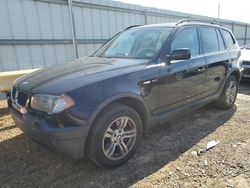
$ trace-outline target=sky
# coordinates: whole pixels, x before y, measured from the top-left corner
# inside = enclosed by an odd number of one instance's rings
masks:
[[[201,15],[206,16],[214,17],[218,18],[218,6],[220,2],[220,18],[250,23],[250,0],[117,0],[115,1],[120,1],[126,3],[135,4],[144,6],[170,10]]]

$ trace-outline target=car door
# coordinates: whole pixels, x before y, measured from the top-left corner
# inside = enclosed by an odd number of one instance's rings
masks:
[[[198,32],[196,27],[186,27],[177,31],[172,41],[170,49],[170,53],[174,50],[184,48],[190,49],[191,54],[191,58],[187,60],[169,61],[171,62],[164,66],[163,65],[160,71],[160,75],[159,100],[159,111],[162,112],[191,102],[195,100],[199,99],[204,91],[205,75],[205,71],[206,63],[204,57],[200,53]]]
[[[241,52],[238,44],[236,40],[233,36],[232,33],[227,30],[223,29],[218,30],[220,31],[221,35],[224,40],[225,46],[229,54],[229,60],[226,66],[227,70],[227,72],[232,64],[233,64],[237,65],[239,58],[241,54]]]
[[[206,94],[209,95],[214,93],[219,89],[220,85],[224,80],[226,75],[227,67],[230,60],[229,54],[225,47],[223,40],[219,31],[214,27],[205,26],[201,26],[199,29],[201,41],[202,52],[205,58],[207,64],[206,83]]]

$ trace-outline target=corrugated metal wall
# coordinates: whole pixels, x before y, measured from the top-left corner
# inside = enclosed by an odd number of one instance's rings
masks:
[[[0,71],[5,71],[21,69],[38,68],[64,62],[74,58],[74,49],[72,43],[72,30],[69,9],[67,0],[0,0]],[[106,40],[118,32],[131,25],[169,22],[173,22],[187,17],[205,20],[212,20],[212,18],[170,11],[127,4],[105,0],[98,1],[90,0],[73,0],[73,11],[75,27],[75,33],[79,57],[83,57],[91,54]],[[222,24],[232,30],[235,34],[240,44],[242,45],[250,42],[250,32],[247,32],[250,26],[245,23],[223,20],[219,20]]]

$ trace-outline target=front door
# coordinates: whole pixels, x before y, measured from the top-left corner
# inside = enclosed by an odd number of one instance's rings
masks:
[[[204,57],[200,53],[198,34],[196,27],[187,27],[178,31],[175,36],[171,44],[171,51],[182,48],[189,48],[191,52],[191,59],[185,60],[171,61],[168,65],[162,66],[160,71],[159,84],[159,105],[158,112],[163,112],[180,106],[189,103],[202,97],[205,90],[205,84],[206,62]]]

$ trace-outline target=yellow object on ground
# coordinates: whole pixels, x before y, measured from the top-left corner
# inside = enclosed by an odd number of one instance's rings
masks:
[[[22,76],[26,74],[28,74],[37,70],[40,70],[38,69],[29,69],[27,70],[22,70],[12,71],[4,72],[0,72],[0,92],[6,92],[10,90],[12,86],[13,82],[13,81]]]

